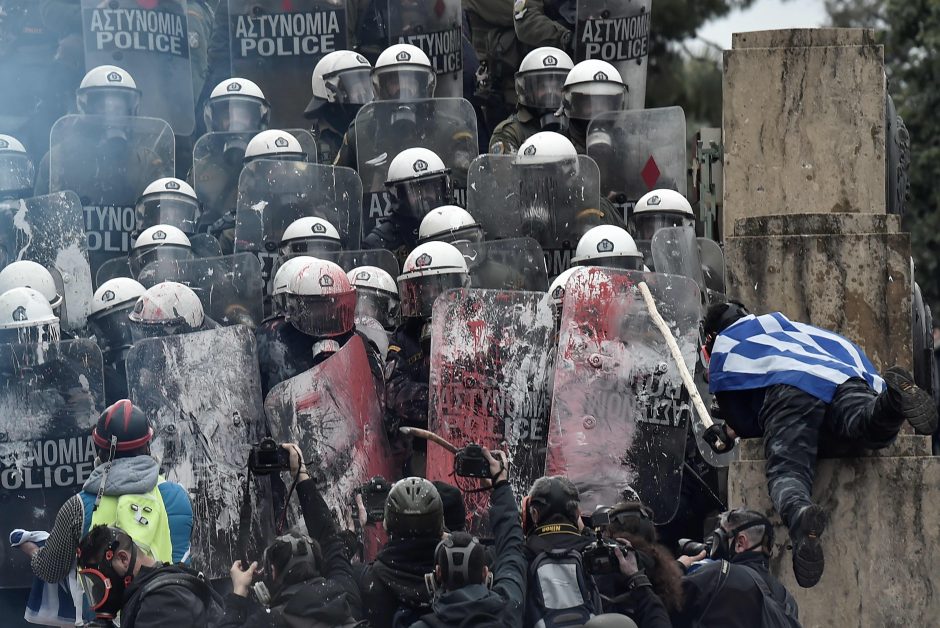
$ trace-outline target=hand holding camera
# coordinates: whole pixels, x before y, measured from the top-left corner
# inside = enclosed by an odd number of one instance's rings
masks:
[[[239,560],[234,562],[230,570],[230,577],[233,584],[233,592],[237,595],[243,597],[247,597],[254,577],[259,571],[257,562],[253,562],[245,567],[243,567],[243,561]]]

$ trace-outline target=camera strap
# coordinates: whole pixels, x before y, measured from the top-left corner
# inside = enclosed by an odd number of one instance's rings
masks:
[[[243,561],[243,567],[247,567],[247,553],[251,523],[252,510],[251,499],[251,483],[252,473],[249,465],[245,478],[245,483],[243,491],[243,497],[239,515],[239,527],[237,544],[236,549],[238,558]]]

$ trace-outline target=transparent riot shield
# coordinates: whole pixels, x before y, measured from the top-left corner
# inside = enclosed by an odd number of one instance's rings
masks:
[[[153,453],[161,462],[161,472],[167,480],[179,483],[189,492],[195,517],[191,541],[193,560],[209,578],[225,577],[234,561],[247,556],[259,556],[270,539],[273,517],[271,511],[261,506],[269,499],[268,482],[255,482],[251,488],[251,516],[247,529],[242,529],[240,513],[245,491],[249,448],[263,437],[265,432],[261,414],[261,396],[254,334],[245,326],[232,326],[201,332],[143,340],[134,345],[127,357],[127,378],[131,401],[145,412],[154,429]]]
[[[196,141],[193,151],[193,186],[202,205],[199,223],[202,226],[210,225],[227,213],[236,210],[238,179],[244,164],[244,155],[247,145],[257,132],[232,133],[224,132],[212,132],[204,135]],[[317,153],[316,142],[309,131],[302,129],[284,129],[297,139],[307,156],[307,161],[313,163],[317,162]]]
[[[549,410],[548,397],[554,329],[550,300],[545,293],[472,289],[448,291],[435,302],[432,322],[429,418],[429,428],[459,448],[473,442],[494,449],[506,448],[511,469],[510,479],[517,499],[521,499],[544,470]],[[474,481],[454,476],[454,455],[435,444],[428,443],[427,478],[473,487]],[[465,493],[468,528],[477,534],[487,529],[488,496],[486,492]]]
[[[140,114],[167,121],[177,136],[190,136],[195,129],[193,82],[190,55],[186,0],[81,0],[86,71],[101,65],[116,65],[131,73],[141,93]]]
[[[363,197],[361,226],[363,237],[391,213],[391,201],[384,185],[390,163],[403,150],[414,147],[424,147],[436,153],[450,170],[456,204],[465,207],[467,194],[467,172],[471,161],[478,153],[476,118],[472,105],[462,98],[435,98],[408,102],[392,101],[375,101],[362,107],[356,117],[356,144],[359,174],[362,180]]]
[[[577,0],[577,23],[574,44],[576,62],[591,59],[599,59],[610,63],[616,67],[627,87],[625,109],[641,110],[645,108],[646,81],[648,62],[652,0]]]
[[[707,294],[707,300],[709,304],[724,302],[726,298],[725,277],[725,263],[722,250],[719,244],[713,240],[699,237],[698,241],[700,258],[702,263],[702,271]]]
[[[436,85],[434,96],[438,98],[450,97],[463,98],[462,18],[460,0],[388,0],[389,44],[405,43],[416,46],[425,52],[433,65],[436,75]]]
[[[59,119],[52,128],[50,136],[50,192],[73,191],[79,196],[84,211],[88,253],[93,276],[107,259],[127,255],[131,245],[131,237],[136,225],[135,205],[138,197],[149,184],[158,178],[174,176],[174,135],[168,124],[162,120],[139,117],[113,117],[82,115],[70,115]]]
[[[622,224],[600,202],[598,166],[590,157],[579,156],[578,160],[530,164],[519,161],[516,156],[484,154],[472,161],[468,179],[468,211],[483,227],[487,241],[524,237],[534,238],[543,249],[549,280],[570,267],[573,253],[581,236],[590,229],[600,224]]]
[[[68,340],[47,346],[40,352],[36,346],[0,344],[0,506],[0,524],[5,529],[48,530],[61,505],[79,490],[92,471],[96,454],[91,435],[99,413],[104,409],[104,390],[101,352],[93,340]],[[0,547],[0,588],[29,587],[33,578],[28,559],[19,549],[4,543]]]
[[[258,160],[245,165],[239,179],[235,237],[235,252],[253,252],[262,263],[262,276],[265,283],[265,295],[269,295],[281,237],[285,229],[296,219],[307,216],[315,216],[328,220],[338,230],[345,249],[359,249],[358,204],[362,194],[360,178],[353,169],[307,163],[275,160]]]
[[[104,262],[98,270],[95,276],[95,286],[97,287],[109,280],[119,277],[138,279],[131,267],[129,257],[117,257]],[[189,236],[193,258],[218,257],[222,256],[221,246],[216,238],[212,235],[203,233]]]
[[[137,280],[147,288],[163,281],[174,281],[189,286],[199,297],[206,315],[221,325],[245,325],[253,329],[261,323],[263,317],[261,267],[257,257],[248,252],[230,256],[196,259],[185,261],[161,261],[152,263],[141,270]]]
[[[394,278],[398,277],[400,270],[397,258],[392,252],[384,249],[372,249],[368,250],[343,251],[320,255],[320,259],[335,262],[347,272],[361,266],[374,266],[386,271]]]
[[[555,368],[546,474],[564,474],[579,486],[582,510],[590,512],[599,504],[611,505],[620,500],[622,491],[631,486],[654,512],[657,524],[672,520],[678,504],[690,407],[677,368],[636,284],[645,282],[653,295],[656,307],[673,332],[688,368],[693,370],[697,348],[700,304],[699,289],[692,280],[677,276],[589,267],[574,273],[567,283]]]
[[[657,229],[651,242],[651,252],[656,272],[683,276],[693,280],[698,285],[703,296],[703,304],[707,292],[699,250],[699,244],[693,227],[669,227]]]
[[[338,0],[228,0],[228,36],[230,49],[231,75],[252,80],[260,86],[271,106],[272,128],[307,125],[303,113],[310,99],[310,76],[318,61],[329,52],[348,49],[346,3]]]
[[[680,106],[654,109],[603,113],[591,121],[586,141],[588,154],[600,165],[601,187],[602,195],[629,212],[642,196],[653,189],[668,188],[687,195],[686,128],[685,115]]]
[[[532,238],[513,238],[478,242],[459,242],[455,244],[465,257],[471,275],[471,287],[480,289],[503,290],[518,290],[538,292],[548,291],[548,282],[544,252],[538,242]]]
[[[91,306],[92,288],[92,276],[89,264],[82,206],[77,196],[71,192],[61,192],[47,195],[19,200],[0,201],[0,269],[7,264],[20,260],[29,260],[40,264],[50,271],[64,300],[60,314],[60,324],[64,330],[77,330],[83,328]]]
[[[344,522],[355,514],[354,492],[376,475],[390,480],[394,473],[390,448],[385,431],[382,404],[372,379],[364,341],[355,334],[340,350],[315,367],[274,387],[265,398],[264,408],[271,434],[277,441],[298,443],[308,463],[308,469],[317,475],[317,483],[325,487],[324,497],[339,521]]]

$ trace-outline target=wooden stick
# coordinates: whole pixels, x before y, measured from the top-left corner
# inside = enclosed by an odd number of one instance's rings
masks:
[[[415,436],[435,443],[452,453],[456,454],[459,449],[439,435],[430,431],[414,427],[403,426],[398,429],[402,434]]]

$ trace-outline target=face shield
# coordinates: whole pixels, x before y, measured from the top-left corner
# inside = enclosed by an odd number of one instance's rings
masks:
[[[482,229],[479,225],[470,225],[459,229],[444,231],[423,239],[419,239],[419,244],[435,241],[451,243],[456,245],[461,244],[478,244],[484,241],[484,233]]]
[[[88,88],[79,92],[77,96],[77,105],[79,112],[84,114],[114,117],[137,115],[140,102],[140,93],[136,90],[125,88]]]
[[[49,343],[57,343],[60,339],[60,328],[58,320],[24,327],[0,327],[0,344],[9,344],[28,345],[30,349],[23,361],[29,364],[37,364],[44,361],[45,346]],[[36,349],[36,354],[32,355],[32,349]]]
[[[139,275],[142,269],[154,262],[168,262],[185,261],[193,259],[194,257],[191,249],[185,246],[169,244],[165,244],[147,247],[142,247],[131,252],[129,259],[130,268],[135,277]]]
[[[644,268],[644,258],[640,255],[615,255],[617,256],[597,257],[584,260],[576,264],[578,266],[595,266],[605,268],[642,271]]]
[[[9,152],[0,154],[0,199],[15,199],[31,197],[33,193],[35,174],[33,163],[25,153]]]
[[[199,329],[193,327],[186,321],[184,317],[178,317],[170,320],[155,322],[137,321],[129,319],[130,324],[131,336],[134,343],[151,338],[158,338],[179,335],[193,332]]]
[[[527,72],[517,75],[515,79],[516,89],[520,104],[538,112],[554,114],[562,105],[562,95],[564,82],[567,75],[567,70],[545,70],[543,71]]]
[[[315,295],[303,295],[287,294],[285,298],[286,306],[286,317],[293,327],[305,334],[319,338],[327,338],[342,335],[352,330],[354,323],[357,299],[355,290],[347,293],[327,296]]]
[[[469,286],[469,276],[464,273],[446,273],[441,274],[417,276],[413,277],[401,277],[398,282],[401,296],[402,313],[404,317],[431,319],[434,300],[448,289],[463,288]]]
[[[401,314],[401,304],[398,296],[391,293],[370,288],[356,287],[357,297],[357,303],[355,312],[357,317],[367,316],[376,320],[387,330],[392,331],[400,324]]]
[[[135,303],[132,301],[125,304],[95,315],[89,316],[88,321],[91,330],[101,351],[111,359],[121,359],[123,353],[130,349],[134,341],[131,330],[131,323],[127,316],[133,309]]]
[[[395,213],[415,219],[420,220],[435,208],[451,203],[454,199],[448,170],[416,179],[411,179],[389,183],[387,185],[395,209]]]
[[[341,242],[327,238],[322,238],[313,237],[305,239],[295,239],[281,244],[279,250],[281,263],[294,257],[303,256],[320,257],[338,252],[342,250],[342,246]]]
[[[392,65],[387,67],[375,69],[372,73],[375,100],[414,100],[432,98],[436,81],[433,69],[423,66]]]
[[[374,93],[371,75],[371,68],[363,67],[348,70],[332,75],[323,78],[328,91],[334,95],[334,102],[343,105],[352,105],[361,106],[370,102],[374,99]]]
[[[206,104],[204,114],[206,128],[214,132],[245,132],[263,130],[268,126],[270,114],[270,108],[267,103],[257,98],[239,95],[232,95],[209,100]]]
[[[632,227],[635,240],[651,240],[658,229],[669,227],[689,226],[694,227],[694,219],[687,214],[679,212],[675,212],[643,211],[645,212],[634,213],[631,218]]]
[[[194,199],[183,194],[168,192],[161,192],[154,194],[150,194],[139,200],[136,206],[137,228],[140,231],[155,225],[164,224],[176,227],[188,235],[194,234],[196,230],[197,218],[199,211],[199,203]]]
[[[569,88],[564,94],[565,111],[568,117],[572,119],[588,121],[602,113],[612,111],[620,111],[623,107],[625,95],[623,86],[615,83],[591,82],[592,83],[577,84]]]

